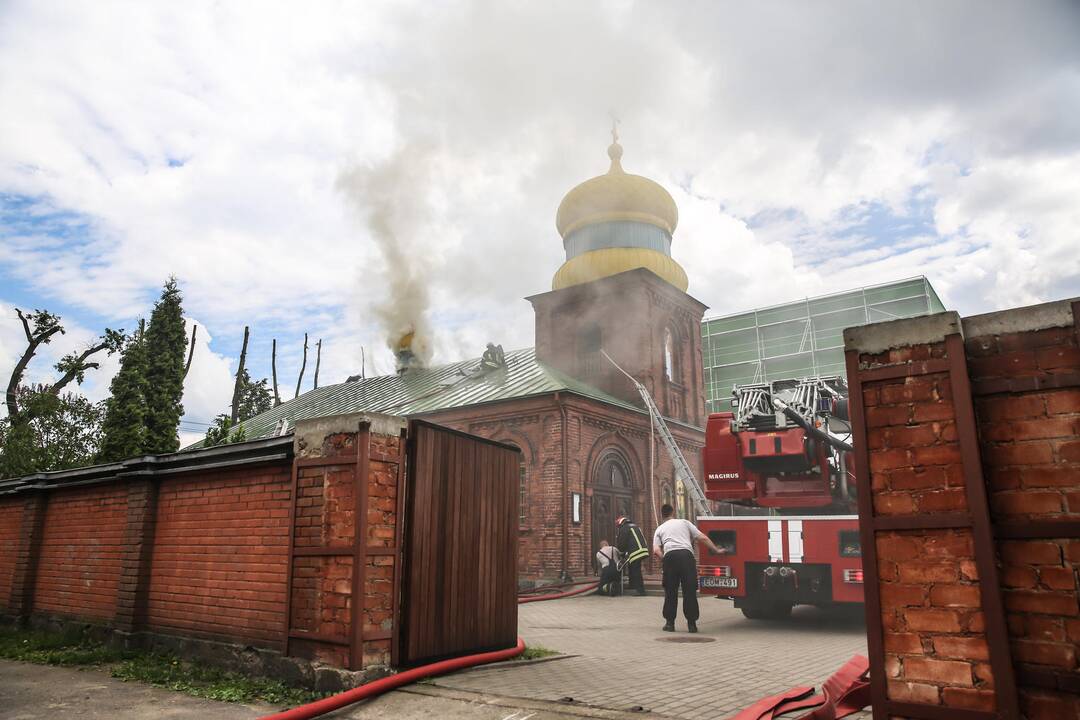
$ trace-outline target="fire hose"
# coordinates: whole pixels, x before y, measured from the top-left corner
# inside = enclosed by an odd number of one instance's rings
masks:
[[[525,649],[524,640],[519,637],[514,648],[463,656],[425,665],[368,683],[344,692],[304,705],[260,718],[259,720],[305,720],[325,714],[362,700],[371,698],[421,679],[438,675],[473,666],[506,660],[521,654]],[[553,594],[519,597],[518,604],[574,596],[596,588],[600,583],[590,581],[587,586]],[[535,588],[526,593],[584,584],[579,582]]]

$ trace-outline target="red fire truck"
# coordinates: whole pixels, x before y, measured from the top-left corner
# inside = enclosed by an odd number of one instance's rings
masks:
[[[847,414],[847,388],[843,377],[826,377],[737,386],[733,391],[732,412],[711,413],[707,422],[704,454],[704,494],[708,499],[727,502],[732,516],[698,517],[698,525],[725,553],[721,556],[705,551],[699,563],[700,592],[732,599],[748,618],[782,618],[797,604],[821,606],[863,602],[861,555],[853,478],[846,467],[851,435]]]

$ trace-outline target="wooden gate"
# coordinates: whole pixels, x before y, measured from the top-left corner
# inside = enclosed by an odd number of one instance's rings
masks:
[[[409,422],[406,489],[404,505],[404,546],[397,665],[405,667],[447,657],[514,646],[517,636],[516,569],[520,452],[517,448],[416,420]]]

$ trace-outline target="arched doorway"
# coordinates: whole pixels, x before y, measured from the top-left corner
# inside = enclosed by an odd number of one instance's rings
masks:
[[[592,484],[593,492],[591,502],[591,553],[590,558],[594,558],[602,539],[614,544],[616,531],[615,519],[621,516],[631,516],[633,485],[628,464],[619,452],[611,451],[604,455],[598,465]]]

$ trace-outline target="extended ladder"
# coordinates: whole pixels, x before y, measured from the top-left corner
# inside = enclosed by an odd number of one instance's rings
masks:
[[[679,449],[665,421],[644,385],[620,367],[602,348],[600,353],[617,369],[631,381],[639,393],[649,413],[652,424],[658,431],[674,466],[677,476],[683,480],[685,486],[690,489],[691,497],[697,511],[697,516],[707,516],[712,514],[705,496],[682,453]]]

